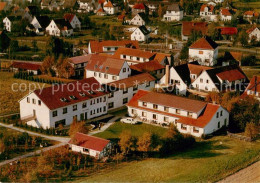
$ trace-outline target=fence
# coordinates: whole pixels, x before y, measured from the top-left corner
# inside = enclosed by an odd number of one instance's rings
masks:
[[[235,138],[241,140],[247,141],[250,142],[254,140],[252,138],[241,135],[228,132],[227,131],[227,135],[230,137]]]

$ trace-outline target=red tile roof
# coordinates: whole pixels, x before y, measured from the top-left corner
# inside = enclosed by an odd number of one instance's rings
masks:
[[[34,91],[34,92],[45,105],[51,110],[57,109],[63,107],[81,102],[81,101],[85,101],[89,99],[102,96],[108,94],[99,90],[101,87],[100,83],[93,77],[89,78],[65,84],[58,85],[54,85],[50,87],[43,88],[42,90],[39,89]],[[70,96],[75,96],[75,99],[70,99]],[[62,97],[66,99],[66,101],[61,101]],[[93,91],[93,93],[89,93],[89,91]],[[80,95],[80,93],[84,93],[84,95]]]
[[[203,4],[200,9],[200,11],[205,11],[203,10],[207,7],[209,12],[213,12],[214,8],[214,6],[212,5]]]
[[[229,9],[225,8],[221,8],[221,14],[225,16],[231,16],[232,14]]]
[[[198,76],[205,70],[213,69],[211,67],[198,65],[194,64],[188,64],[188,67],[190,71],[190,74],[196,74]]]
[[[102,7],[100,8],[99,9],[97,12],[104,13],[105,12],[103,8]]]
[[[238,31],[236,27],[216,27],[216,29],[220,29],[221,30],[220,34],[221,32],[221,35],[237,35]]]
[[[245,15],[249,16],[247,15],[257,17],[259,16],[259,13],[254,11],[247,11],[243,14]]]
[[[5,6],[6,8],[7,3],[8,2],[0,2],[0,11],[4,10]]]
[[[141,73],[143,74],[134,75],[136,76],[131,76],[125,79],[123,79],[116,81],[108,83],[105,85],[115,88],[122,89],[129,88],[134,86],[139,85],[153,81],[157,80],[151,75],[147,73]]]
[[[103,49],[103,47],[132,47],[132,46],[138,49],[139,48],[139,44],[138,41],[125,40],[117,41],[109,40],[107,41],[91,41],[89,42],[92,54],[93,53],[100,53],[104,52]]]
[[[243,98],[247,96],[248,96],[247,91],[258,92],[260,95],[260,76],[255,76],[257,75],[253,76],[253,78],[251,79],[249,84],[244,92],[241,96],[241,98]]]
[[[146,6],[144,3],[138,3],[134,5],[133,8],[134,9],[143,9],[144,10]]]
[[[133,65],[130,66],[131,69],[134,70],[141,72],[149,72],[156,71],[162,69],[164,69],[164,66],[159,63],[158,62],[157,60],[153,60],[153,61],[146,62]]]
[[[109,144],[110,141],[105,139],[100,138],[81,133],[79,133],[79,132],[75,134],[74,138],[69,141],[69,144],[72,144],[89,149],[101,152],[102,151],[103,151],[105,147]]]
[[[172,54],[160,53],[156,53],[154,60],[157,60],[160,64],[162,62],[165,57],[170,57],[171,55]]]
[[[65,20],[70,22],[70,24],[73,19],[75,15],[70,13],[68,13],[64,15],[64,18]]]
[[[41,66],[41,64],[39,63],[34,63],[18,62],[13,62],[13,63],[10,67],[21,69],[26,70],[33,70],[35,71],[40,70]]]
[[[246,76],[237,69],[232,69],[234,70],[229,70],[221,72],[217,74],[216,75],[222,80],[228,80],[230,82],[237,80],[244,79],[245,77]]]
[[[103,6],[106,7],[114,7],[114,6],[111,1],[109,1]]]
[[[208,34],[207,33],[208,28],[208,24],[205,22],[183,22],[182,25],[182,34],[185,36],[187,36],[191,35],[192,31],[199,31],[204,35]]]
[[[120,55],[122,55],[134,56],[138,57],[147,58],[149,59],[154,56],[155,56],[156,53],[148,51],[144,51],[139,49],[123,48],[120,48],[115,52],[114,57],[115,58],[120,58]]]
[[[119,15],[118,18],[118,20],[125,20],[123,19],[127,16],[123,15]]]
[[[254,26],[250,28],[245,32],[249,34],[252,33],[255,29],[259,29],[255,26]]]
[[[96,54],[90,54],[85,57],[87,57],[86,60],[88,60],[87,67],[86,65],[85,69],[88,70],[105,73],[113,75],[119,75],[120,72],[125,62],[124,60],[112,58],[111,57],[103,56]]]
[[[203,105],[200,105],[196,107],[196,103],[195,105],[193,101],[201,103],[199,102],[201,101],[197,101],[185,98],[175,96],[167,94],[160,94],[160,99],[164,100],[164,101],[168,100],[168,103],[172,103],[172,104],[181,102],[184,106],[191,105],[196,108],[198,108],[196,110],[198,113],[201,109],[202,111],[200,115],[197,119],[196,119],[179,115],[161,111],[144,107],[142,107],[138,105],[138,101],[143,101],[142,99],[146,97],[146,98],[151,97],[151,92],[154,98],[158,96],[153,94],[155,93],[153,92],[141,90],[138,90],[138,91],[134,96],[129,102],[127,105],[131,107],[137,108],[155,113],[161,114],[178,118],[178,122],[189,125],[202,128],[206,126],[211,120],[219,108],[220,107],[219,105],[215,105],[203,102],[202,101]],[[176,108],[180,109],[187,110],[186,108],[185,109],[178,107]],[[182,102],[181,99],[185,99]],[[171,106],[175,108],[177,106]],[[156,104],[160,104],[162,103],[158,103]],[[190,110],[188,110],[188,111],[192,111]],[[165,105],[168,106],[170,105]]]
[[[242,59],[242,52],[230,52],[230,53],[236,61],[241,61]]]
[[[198,40],[192,44],[189,48],[194,49],[204,49],[213,50],[217,48],[218,46],[218,44],[216,43],[210,38],[206,36],[207,37],[203,37]]]

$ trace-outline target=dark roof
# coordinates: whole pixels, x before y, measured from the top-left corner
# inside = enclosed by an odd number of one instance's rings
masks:
[[[51,21],[49,17],[47,16],[36,16],[36,18],[43,29],[44,29],[49,25]]]
[[[140,31],[145,35],[147,35],[151,32],[148,30],[147,29],[147,28],[143,25],[139,27]]]
[[[181,11],[181,9],[179,5],[180,4],[175,3],[173,4],[172,4],[167,7],[167,11],[178,11],[176,12]]]
[[[148,19],[145,13],[143,12],[138,13],[138,15],[145,21]]]
[[[66,26],[67,29],[73,29],[70,23],[69,22],[69,21],[64,20],[66,19],[55,19],[54,21],[56,25],[57,25],[59,29],[63,30]]]
[[[30,14],[35,15],[39,12],[39,8],[36,6],[27,6],[28,11],[29,9]]]

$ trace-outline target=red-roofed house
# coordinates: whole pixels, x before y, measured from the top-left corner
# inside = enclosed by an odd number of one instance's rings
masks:
[[[77,57],[72,57],[68,58],[68,60],[74,69],[74,76],[78,78],[82,78],[84,76],[85,68],[89,60],[88,57],[84,56],[75,56]]]
[[[41,73],[40,69],[41,67],[41,63],[37,63],[25,62],[13,62],[11,66],[10,67],[11,70],[15,72],[22,71],[27,71],[29,73],[34,73],[32,74],[37,75]]]
[[[223,21],[231,21],[232,17],[232,11],[228,8],[221,8],[220,11],[220,19]]]
[[[250,82],[245,91],[242,95],[242,97],[244,97],[248,95],[252,95],[253,96],[260,101],[260,76],[253,76],[253,77],[250,81]]]
[[[206,36],[201,38],[192,44],[189,48],[189,56],[190,60],[194,61],[198,61],[200,65],[210,66],[214,66],[217,62],[218,50],[218,44],[213,41],[210,37]]]
[[[256,18],[256,20],[259,16],[259,13],[254,11],[246,11],[243,16],[244,19],[248,21],[251,21],[253,19],[251,18]]]
[[[81,23],[75,14],[68,13],[64,15],[64,19],[67,21],[69,21],[73,29],[79,29],[80,31],[81,27]]]
[[[116,14],[118,11],[118,6],[117,6],[110,1],[105,1],[104,5],[103,6],[104,10],[107,14],[112,15]]]
[[[174,124],[181,133],[185,133],[190,134],[197,137],[201,137],[203,135],[207,135],[212,133],[224,126],[227,126],[229,122],[229,115],[228,111],[221,106],[204,102],[177,96],[166,94],[139,90],[137,93],[130,101],[127,105],[128,107],[128,112],[130,116],[137,118],[137,120],[152,124],[164,124],[169,125],[170,123]]]
[[[215,9],[214,11],[215,6],[207,4],[203,4],[200,9],[200,16],[204,19],[208,20],[209,21],[217,21],[217,15],[215,13]]]
[[[97,158],[95,159],[100,159],[109,156],[112,152],[112,143],[108,140],[85,134],[81,133],[77,132],[74,137],[69,141],[69,145],[70,145],[72,151],[78,152]]]
[[[139,3],[135,4],[132,8],[132,14],[133,16],[141,12],[146,13],[144,14],[149,14],[149,10],[148,6],[147,6],[143,3]]]
[[[182,25],[182,40],[188,40],[189,37],[193,31],[201,32],[203,34],[201,35],[206,35],[208,30],[208,24],[205,22],[183,22]]]
[[[252,39],[255,39],[255,41],[260,41],[260,31],[258,27],[254,26],[253,27],[247,30],[246,33],[247,33],[249,37],[249,41],[250,43]]]
[[[25,96],[19,101],[20,105],[20,116],[22,122],[32,126],[40,128],[41,127],[45,129],[50,128],[56,128],[60,125],[66,126],[71,124],[73,120],[85,120],[94,118],[103,115],[107,113],[107,99],[108,93],[104,92],[101,88],[100,84],[94,77],[89,78],[65,84],[57,85],[52,85],[51,87],[41,88],[34,91]]]

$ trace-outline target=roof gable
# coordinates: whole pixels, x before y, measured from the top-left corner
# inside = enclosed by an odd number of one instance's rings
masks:
[[[189,48],[192,49],[202,49],[215,50],[218,46],[219,45],[210,38],[211,37],[206,36],[204,37],[203,37],[198,40],[192,44]]]

